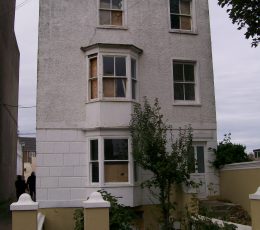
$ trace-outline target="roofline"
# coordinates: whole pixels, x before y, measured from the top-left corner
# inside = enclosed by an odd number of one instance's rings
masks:
[[[92,49],[97,48],[115,48],[119,49],[117,48],[129,49],[136,53],[140,55],[143,53],[143,50],[132,44],[121,44],[105,43],[95,43],[97,44],[88,45],[90,46],[81,47],[81,50],[85,52],[86,52]]]

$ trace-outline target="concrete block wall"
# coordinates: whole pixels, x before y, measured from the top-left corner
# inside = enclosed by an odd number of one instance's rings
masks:
[[[83,131],[77,130],[37,130],[37,169],[36,173],[37,177],[37,200],[42,201],[46,200],[53,201],[81,200],[86,198],[86,190],[88,169],[87,164],[87,149],[85,137]]]

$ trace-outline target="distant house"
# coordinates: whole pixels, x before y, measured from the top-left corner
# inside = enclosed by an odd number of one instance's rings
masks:
[[[23,163],[23,168],[24,172],[23,174],[26,180],[31,174],[31,172],[36,170],[36,138],[34,137],[19,137],[19,141],[22,147]]]
[[[260,149],[257,149],[253,150],[254,155],[255,159],[260,159]]]
[[[22,146],[19,141],[19,140],[18,138],[17,145],[17,170],[16,174],[19,175],[23,175],[23,167],[24,169],[23,163],[23,159]]]
[[[15,34],[14,29],[15,7],[16,0],[10,0],[6,1],[0,1],[0,201],[8,199],[15,195],[15,189],[14,184],[16,179],[17,149],[17,134],[18,100],[19,72],[19,58],[20,56]]]

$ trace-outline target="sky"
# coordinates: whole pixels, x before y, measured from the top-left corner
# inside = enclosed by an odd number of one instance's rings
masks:
[[[237,30],[237,26],[232,24],[225,10],[217,5],[217,0],[209,0],[210,10],[211,33],[214,71],[216,104],[218,141],[223,140],[224,134],[231,133],[232,142],[245,145],[248,153],[257,148],[260,148],[260,46],[257,48],[251,48],[250,40],[244,38],[244,32]],[[37,57],[38,35],[38,14],[39,0],[17,0],[16,7],[15,31],[20,52],[20,75],[19,98],[19,109],[18,128],[20,136],[35,136],[36,122],[36,95],[37,73]]]

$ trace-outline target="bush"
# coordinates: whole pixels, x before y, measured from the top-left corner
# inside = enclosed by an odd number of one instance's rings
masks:
[[[251,160],[245,151],[246,147],[240,144],[233,144],[231,141],[231,135],[230,133],[224,135],[224,139],[218,144],[217,149],[215,149],[213,150],[215,154],[216,157],[214,163],[213,161],[213,166],[218,169],[222,167],[226,164],[237,163],[242,162],[246,162],[251,161]]]

